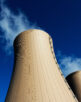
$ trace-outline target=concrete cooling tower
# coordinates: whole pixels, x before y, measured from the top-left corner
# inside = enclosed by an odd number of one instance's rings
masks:
[[[67,76],[66,78],[68,82],[74,93],[77,97],[77,98],[79,101],[80,102],[81,102],[81,71],[76,71],[78,72],[75,72]]]
[[[56,60],[55,54],[53,50],[53,45],[52,40],[48,33],[45,32],[40,30],[32,29],[34,30],[30,30],[23,32],[19,35],[17,37],[14,42],[15,54],[14,70],[13,71],[11,82],[10,81],[10,86],[8,90],[8,94],[7,94],[5,102],[78,102],[78,101],[73,93],[71,89],[67,83],[60,69]]]

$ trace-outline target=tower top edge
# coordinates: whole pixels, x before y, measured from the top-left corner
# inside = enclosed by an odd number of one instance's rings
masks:
[[[23,32],[23,34],[30,33],[40,32],[46,35],[51,37],[46,31],[39,29],[28,29],[30,30],[26,30],[20,33],[16,38],[20,36],[20,34],[21,36]]]
[[[81,70],[80,70],[73,72],[69,74],[66,78],[66,79],[69,78],[69,77],[79,73],[81,73]]]
[[[14,40],[14,44],[15,42],[18,38],[27,34],[31,33],[34,34],[32,33],[37,33],[37,32],[42,34],[43,32],[43,35],[48,36],[51,40],[52,38],[46,31],[39,29],[28,29],[30,30],[26,30],[18,34]]]

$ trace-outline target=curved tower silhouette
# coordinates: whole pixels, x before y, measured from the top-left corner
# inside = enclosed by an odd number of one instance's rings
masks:
[[[52,40],[48,33],[45,32],[41,30],[32,29],[34,30],[30,30],[23,32],[19,35],[17,37],[15,40],[14,44],[15,52],[15,57],[14,68],[10,85],[7,96],[5,102],[78,102],[75,96],[68,85],[60,69],[56,60],[55,54],[53,50],[53,45]]]
[[[81,71],[77,71],[73,73],[72,73],[66,77],[67,80],[71,88],[79,101],[80,102],[81,102]]]

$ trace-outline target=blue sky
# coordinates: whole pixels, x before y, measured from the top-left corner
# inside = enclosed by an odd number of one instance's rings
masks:
[[[14,60],[13,42],[18,33],[27,29],[34,28],[42,29],[49,33],[51,36],[53,40],[54,48],[57,58],[59,64],[65,76],[66,76],[72,72],[77,70],[81,70],[81,0],[22,0],[1,0],[0,5],[0,102],[4,102],[7,91],[9,84],[13,68]]]

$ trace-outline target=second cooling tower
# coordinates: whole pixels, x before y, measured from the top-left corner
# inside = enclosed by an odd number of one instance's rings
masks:
[[[62,72],[61,72],[56,60],[55,55],[53,49],[53,45],[51,37],[45,32],[44,31],[33,29],[35,30],[29,30],[22,33],[18,36],[17,37],[15,40],[14,46],[15,50],[15,57],[14,68],[10,85],[7,96],[5,102],[78,102],[76,98],[72,92],[66,81],[63,76]]]
[[[72,73],[66,77],[67,80],[71,88],[79,101],[80,102],[81,102],[81,71],[77,71],[73,73]]]

